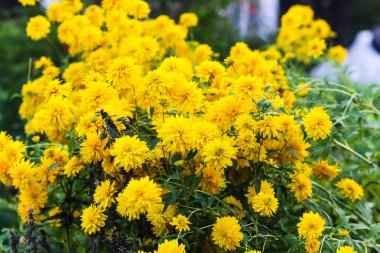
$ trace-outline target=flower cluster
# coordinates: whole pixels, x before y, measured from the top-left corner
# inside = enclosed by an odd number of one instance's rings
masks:
[[[296,5],[291,7],[287,13],[282,16],[281,21],[281,27],[277,39],[277,43],[280,49],[285,53],[284,60],[295,59],[299,60],[305,63],[309,62],[313,59],[317,59],[323,56],[327,47],[327,40],[336,36],[336,35],[331,29],[330,25],[323,19],[314,19],[314,11],[307,6]],[[347,51],[342,46],[338,45],[328,49],[327,56],[332,60],[341,63],[344,61],[347,55]]]
[[[59,64],[44,56],[34,62],[34,70],[39,76],[23,85],[21,93],[22,101],[19,112],[22,119],[26,120],[25,131],[28,139],[26,144],[14,140],[4,132],[0,132],[0,181],[19,190],[19,214],[23,221],[28,222],[28,210],[32,209],[35,216],[43,224],[54,220],[74,233],[102,238],[105,249],[130,247],[137,252],[214,252],[218,251],[260,252],[257,247],[270,247],[266,240],[282,240],[288,233],[283,227],[295,227],[301,215],[298,225],[299,241],[306,241],[305,248],[307,252],[319,252],[319,240],[325,229],[325,220],[317,213],[309,212],[310,206],[319,204],[313,198],[313,181],[329,187],[331,182],[341,172],[337,165],[329,165],[327,160],[316,162],[310,153],[315,141],[327,141],[331,135],[332,121],[325,109],[317,105],[312,108],[296,106],[299,95],[288,78],[284,64],[292,52],[301,61],[322,56],[326,45],[326,41],[333,34],[325,20],[313,20],[312,9],[304,6],[293,7],[283,18],[277,44],[265,50],[254,50],[242,42],[235,43],[224,63],[217,61],[210,46],[188,39],[189,30],[197,24],[197,16],[191,12],[181,15],[178,23],[164,15],[149,20],[150,6],[142,0],[103,0],[101,5],[84,6],[80,0],[64,0],[52,4],[47,11],[47,17],[38,16],[30,19],[26,31],[30,39],[37,40],[50,36],[50,27],[57,29],[57,39],[67,55]],[[344,179],[336,183],[337,192],[353,202],[364,196],[361,186],[350,179]],[[284,238],[281,249],[290,247]],[[36,2],[21,0],[24,5]]]

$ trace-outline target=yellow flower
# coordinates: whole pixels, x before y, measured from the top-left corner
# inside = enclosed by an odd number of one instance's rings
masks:
[[[33,183],[31,187],[34,189],[32,191],[31,188],[21,190],[21,192],[19,196],[19,201],[21,202],[26,206],[36,211],[42,209],[40,208],[44,208],[48,200],[47,190],[42,186],[43,185]]]
[[[196,67],[196,76],[199,77],[200,81],[202,82],[209,83],[207,82],[213,83],[217,81],[221,78],[222,78],[225,72],[225,69],[223,65],[218,62],[214,61],[205,61],[200,64],[200,65]]]
[[[32,121],[35,125],[35,130],[38,132],[44,133],[48,136],[49,140],[56,140],[63,135],[63,131],[68,131],[74,118],[71,109],[71,105],[68,100],[61,97],[55,97],[53,96],[43,105],[44,106],[35,113]],[[45,124],[41,124],[42,122],[46,122]]]
[[[31,138],[34,143],[38,143],[40,140],[40,136],[36,135]]]
[[[303,117],[303,121],[307,135],[315,140],[319,139],[324,139],[330,134],[332,126],[332,122],[330,121],[330,117],[321,106],[312,108],[309,113],[305,116]]]
[[[349,231],[345,229],[341,230],[339,230],[338,235],[344,237],[349,236]]]
[[[358,183],[353,180],[348,178],[343,178],[345,179],[342,179],[334,185],[338,188],[337,191],[340,195],[341,194],[352,201],[353,202],[360,199],[364,196],[363,189]]]
[[[0,152],[2,152],[7,144],[12,141],[12,137],[11,136],[7,134],[8,133],[4,131],[0,131]]]
[[[144,163],[148,156],[149,149],[144,141],[140,141],[136,136],[131,137],[127,135],[117,139],[110,150],[110,154],[115,157],[114,162],[117,165],[124,168],[128,172],[132,168],[136,168],[140,167]]]
[[[181,243],[179,244],[178,240],[177,239],[171,240],[164,239],[166,240],[162,243],[158,245],[158,250],[156,251],[155,249],[154,253],[185,253],[185,245]]]
[[[266,137],[270,138],[278,136],[278,131],[280,128],[280,126],[277,117],[266,115],[265,115],[262,120],[258,121],[257,123],[257,127],[258,131],[262,134],[262,137]]]
[[[36,41],[46,37],[50,32],[50,22],[44,16],[38,15],[38,16],[31,18],[28,23],[26,29],[27,36]]]
[[[194,51],[193,55],[194,61],[197,64],[199,64],[204,61],[208,60],[212,57],[213,53],[212,49],[209,45],[205,44],[199,44]]]
[[[312,240],[307,240],[305,245],[305,249],[307,253],[317,253],[319,251],[320,245],[320,241],[316,239],[310,239]]]
[[[160,68],[150,71],[144,76],[143,81],[144,86],[147,86],[151,92],[159,94],[166,93],[170,91],[172,87],[173,83],[170,79],[171,76],[172,77],[171,73],[170,75],[165,71],[161,68]],[[172,75],[178,76],[177,75],[181,76],[178,78],[183,78],[181,77],[183,76],[176,72]]]
[[[51,58],[44,56],[41,57],[37,60],[35,61],[34,66],[36,69],[45,68],[49,67],[54,65],[51,59]]]
[[[149,4],[144,1],[140,0],[135,0],[133,1],[126,1],[126,7],[125,9],[127,14],[131,16],[135,17],[139,19],[142,19],[147,18],[151,10],[150,9]]]
[[[132,90],[133,86],[138,84],[140,80],[142,71],[140,66],[136,64],[135,60],[130,57],[119,57],[112,62],[108,68],[107,73],[107,81],[111,83],[116,89],[120,90],[124,89],[128,89]]]
[[[87,71],[86,66],[84,62],[73,62],[75,63],[71,63],[65,70],[62,75],[62,76],[66,81],[68,83],[72,84],[72,86],[77,87],[81,87],[82,83],[82,81]]]
[[[33,168],[34,164],[29,161],[21,160],[13,166],[10,170],[10,175],[12,179],[13,185],[14,186],[19,189],[24,190],[28,190],[32,186],[35,181],[35,175],[36,171]]]
[[[190,27],[197,26],[198,22],[198,18],[196,14],[194,13],[182,13],[180,16],[179,20],[179,24],[186,27]]]
[[[22,6],[33,6],[40,0],[18,0],[18,2],[22,4]]]
[[[269,182],[266,180],[262,180],[261,183],[260,188],[260,192],[262,192],[266,194],[276,195],[275,194],[275,190],[274,192],[273,184]]]
[[[340,170],[337,164],[333,165],[329,165],[327,160],[322,160],[324,161],[316,162],[312,163],[312,174],[316,177],[321,180],[326,180],[328,181],[333,179],[339,174]]]
[[[148,210],[146,217],[147,219],[153,226],[152,230],[154,234],[158,237],[160,237],[165,230],[165,235],[168,231],[167,226],[172,220],[177,210],[176,206],[172,205],[168,205],[170,206],[164,211],[164,204],[153,204]]]
[[[236,159],[237,151],[237,149],[233,147],[229,141],[219,138],[218,139],[212,140],[207,143],[203,149],[202,155],[204,158],[204,162],[207,164],[216,168],[225,168],[232,165],[232,159]]]
[[[234,197],[232,196],[228,196],[223,199],[224,202],[232,206],[236,214],[236,217],[239,219],[243,218],[244,214],[244,210],[241,202]]]
[[[349,246],[341,246],[337,251],[337,253],[356,253],[358,252],[354,250],[353,247]]]
[[[169,223],[173,226],[175,226],[176,230],[181,232],[182,231],[190,231],[189,225],[191,224],[191,223],[186,216],[180,214],[173,218],[171,223]]]
[[[157,127],[157,137],[162,139],[162,144],[166,151],[174,153],[185,152],[190,151],[194,145],[195,140],[194,140],[192,124],[193,120],[181,116],[179,117],[171,117],[165,120],[161,127]]]
[[[215,224],[213,226],[211,237],[215,244],[219,246],[224,250],[235,250],[240,244],[243,238],[243,234],[241,231],[241,227],[238,222],[237,218],[230,216],[222,217],[222,218],[218,217]]]
[[[29,223],[30,219],[30,211],[32,211],[33,215],[34,221],[40,221],[42,217],[39,215],[40,211],[41,210],[33,210],[28,206],[24,204],[26,203],[20,202],[19,203],[17,208],[17,212],[23,223]]]
[[[108,104],[110,104],[115,101],[115,98],[117,98],[118,94],[115,88],[109,87],[106,83],[100,82],[95,82],[90,85],[84,90],[83,91],[83,103],[90,108],[94,110],[96,110],[103,107]]]
[[[118,195],[117,199],[117,210],[119,214],[123,217],[129,216],[128,217],[129,220],[135,219],[139,219],[141,214],[145,214],[153,205],[160,204],[162,203],[161,194],[161,190],[157,184],[153,180],[149,180],[149,177],[144,177],[139,180],[133,179],[129,182],[126,188]]]
[[[246,253],[261,253],[261,251],[259,250],[250,250],[248,251],[244,252]]]
[[[328,52],[328,55],[330,59],[339,63],[343,63],[346,58],[348,53],[346,49],[342,46],[340,45],[336,45],[338,46],[331,47]]]
[[[81,226],[84,231],[89,234],[92,234],[101,230],[99,229],[105,226],[105,222],[108,216],[104,214],[102,208],[99,207],[94,205],[90,205],[88,208],[84,209],[81,218],[82,221]]]
[[[11,186],[12,184],[12,179],[10,175],[10,168],[12,167],[13,163],[10,163],[6,156],[3,155],[1,151],[0,152],[0,182],[4,184],[4,185]]]
[[[102,161],[106,156],[105,145],[106,147],[106,140],[101,140],[99,135],[95,133],[90,133],[86,136],[86,140],[81,144],[81,148],[80,152],[83,160],[86,163],[92,163]]]
[[[227,67],[232,66],[234,63],[234,58],[231,56],[229,56],[225,58],[223,62],[226,66]]]
[[[94,196],[94,202],[97,203],[100,208],[105,209],[110,206],[115,202],[114,195],[115,194],[117,190],[114,182],[111,184],[110,180],[106,180],[101,183],[96,189],[93,198]]]
[[[309,42],[308,45],[308,55],[311,56],[316,59],[317,58],[321,56],[326,48],[326,44],[325,40],[317,38],[315,38]]]
[[[235,96],[225,96],[214,102],[209,104],[206,108],[207,112],[204,117],[209,121],[218,125],[222,130],[226,131],[230,129],[230,128],[235,122],[239,116],[249,113],[250,109],[251,109],[248,100],[239,99]]]
[[[197,173],[198,173],[202,172],[203,174],[201,181],[199,185],[203,191],[213,194],[220,192],[222,188],[226,185],[226,182],[224,178],[224,170],[222,169],[215,168],[208,166],[204,167],[206,168],[201,169],[197,169]]]
[[[49,66],[42,70],[43,77],[45,77],[51,79],[56,78],[60,73],[60,69],[58,67],[54,66]]]
[[[179,82],[175,85],[171,91],[173,99],[178,111],[192,113],[199,112],[202,105],[202,100],[203,102],[204,97],[200,88],[198,88],[197,83],[190,81],[191,82],[184,81],[186,82]]]
[[[159,69],[165,72],[170,73],[176,72],[177,74],[181,74],[188,80],[192,80],[193,78],[193,66],[190,60],[186,58],[181,57],[177,57],[171,56],[172,57],[165,58],[160,65]]]
[[[198,148],[202,148],[210,141],[219,137],[221,136],[220,131],[217,126],[217,125],[212,123],[205,120],[197,120],[192,126],[194,138],[196,142],[196,147]]]
[[[96,117],[94,113],[92,112],[82,115],[79,119],[80,120],[76,122],[75,129],[76,133],[78,137],[85,137],[87,134],[92,133],[96,133],[96,128],[97,130],[96,123]]]
[[[306,175],[306,176],[310,176],[312,174],[312,170],[310,166],[308,164],[299,162],[295,164],[295,167],[296,173],[300,173]]]
[[[62,226],[61,219],[56,216],[59,216],[62,212],[62,210],[58,207],[53,207],[48,213],[49,220],[48,218],[47,222],[48,224],[53,226],[54,227],[60,227]],[[58,218],[55,218],[56,217]]]
[[[302,97],[306,96],[309,93],[310,87],[308,83],[301,83],[297,85],[297,92],[296,94]]]
[[[304,213],[300,220],[300,221],[297,225],[298,229],[298,233],[300,237],[305,239],[308,240],[318,239],[322,234],[324,230],[325,221],[324,220],[318,213],[314,213],[310,211],[311,212],[305,213]]]
[[[283,134],[284,138],[288,140],[288,139],[295,138],[295,136],[298,136],[301,131],[301,126],[295,121],[294,116],[295,115],[280,115],[282,116],[278,116],[276,120],[280,127],[278,130],[279,132]]]
[[[104,10],[98,6],[94,4],[94,5],[88,5],[85,11],[85,15],[91,22],[91,24],[96,26],[100,27],[103,25],[104,19],[103,12]]]
[[[107,11],[116,10],[121,10],[125,9],[125,6],[127,1],[113,0],[102,0],[101,5],[103,9]]]
[[[7,162],[12,163],[19,161],[24,158],[24,157],[23,153],[26,151],[26,147],[25,146],[22,142],[18,141],[14,141],[12,140],[6,141],[5,139],[7,138],[6,135],[3,143],[4,147],[3,145],[2,155],[7,158]],[[0,150],[2,144],[0,142]]]
[[[254,120],[251,115],[247,114],[242,114],[236,118],[235,126],[236,128],[239,132],[239,134],[247,133],[252,134],[256,131],[256,124]]]
[[[103,40],[102,31],[99,27],[95,26],[87,26],[79,33],[78,38],[78,44],[81,50],[88,52],[93,50],[102,44]]]
[[[264,83],[263,79],[255,76],[249,76],[241,76],[237,79],[234,82],[234,90],[237,96],[238,97],[242,99],[249,99],[249,100],[253,99],[257,101],[258,101],[264,97],[264,87],[263,83]]]
[[[255,212],[257,212],[262,216],[267,216],[269,217],[276,213],[279,203],[278,204],[278,199],[272,194],[265,193],[263,192],[259,192],[258,194],[253,197],[252,206]]]
[[[153,225],[152,229],[154,234],[158,237],[160,237],[164,230],[166,232],[168,231],[167,226],[172,220],[177,210],[176,206],[170,204],[166,211],[164,213],[164,204],[156,204],[151,206],[148,210],[146,217],[149,222]]]
[[[69,97],[71,93],[72,87],[69,83],[61,84],[61,82],[59,79],[55,79],[47,83],[47,84],[44,88],[42,95],[43,96],[45,100],[48,100],[52,97],[60,98],[65,97]]]
[[[302,174],[297,174],[292,177],[291,182],[287,185],[290,189],[290,191],[294,193],[298,203],[302,203],[303,202],[308,198],[312,196],[312,183],[309,177],[304,174],[300,173]]]
[[[255,187],[251,186],[249,186],[247,190],[247,194],[246,192],[245,197],[247,198],[247,202],[252,205],[254,197],[258,194],[257,193]]]

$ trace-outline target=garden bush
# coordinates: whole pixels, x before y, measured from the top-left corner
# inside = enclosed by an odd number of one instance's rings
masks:
[[[41,52],[41,57],[31,65],[27,83],[22,86],[19,114],[25,121],[25,136],[13,137],[7,132],[0,132],[0,180],[8,188],[16,192],[20,226],[3,230],[0,245],[4,251],[51,252],[228,252],[374,252],[380,249],[378,179],[378,140],[374,140],[378,126],[379,90],[363,93],[346,80],[339,83],[309,79],[303,70],[307,65],[320,61],[334,61],[338,66],[344,59],[347,51],[339,46],[327,47],[328,42],[335,34],[324,20],[315,20],[311,8],[300,5],[293,6],[283,17],[276,43],[261,50],[250,49],[244,42],[237,42],[231,49],[228,57],[220,62],[210,46],[188,39],[188,35],[197,24],[197,16],[193,13],[183,13],[177,22],[164,15],[149,19],[150,6],[142,0],[124,1],[103,0],[101,5],[84,6],[80,0],[65,0],[50,5],[46,15],[31,17],[26,27],[26,34],[34,41],[47,40],[59,52],[60,60],[54,61]],[[34,5],[36,0],[19,0],[24,5]]]

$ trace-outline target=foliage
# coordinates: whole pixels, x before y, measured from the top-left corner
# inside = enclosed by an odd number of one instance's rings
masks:
[[[144,1],[103,1],[101,7],[95,5],[84,7],[80,0],[67,0],[51,5],[46,16],[27,23],[29,38],[39,41],[43,37],[59,52],[60,59],[56,60],[43,56],[33,63],[33,70],[21,90],[22,103],[18,113],[27,122],[24,130],[27,138],[20,140],[0,131],[0,179],[3,184],[17,191],[17,211],[22,224],[11,230],[4,230],[0,240],[0,246],[4,251],[57,252],[64,249],[68,252],[266,252],[364,252],[379,250],[379,236],[378,157],[378,142],[373,141],[373,130],[378,128],[379,91],[361,92],[344,80],[341,84],[308,79],[301,73],[304,65],[317,60],[343,60],[345,51],[337,48],[326,49],[327,41],[334,34],[326,22],[314,20],[312,10],[304,6],[295,6],[283,17],[277,43],[263,50],[252,50],[243,42],[236,43],[223,63],[215,60],[216,53],[207,45],[198,43],[189,36],[199,20],[193,12],[181,15],[178,23],[165,16],[149,19],[150,6]],[[25,4],[35,1],[19,0]]]

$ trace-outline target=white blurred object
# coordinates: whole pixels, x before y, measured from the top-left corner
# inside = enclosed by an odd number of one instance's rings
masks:
[[[238,30],[241,38],[258,36],[265,40],[271,35],[275,34],[278,29],[279,5],[279,0],[237,0],[230,3],[225,10],[221,11],[220,14],[229,18],[232,23]]]
[[[247,36],[249,24],[250,8],[250,4],[249,0],[241,0],[239,8],[240,14],[239,19],[238,26],[240,33],[241,36],[243,37]]]
[[[41,0],[42,4],[45,9],[48,9],[51,4],[60,0],[42,0],[42,2]]]
[[[339,74],[346,69],[348,77],[352,81],[365,85],[369,85],[375,83],[380,84],[380,55],[373,46],[374,35],[372,31],[365,30],[358,33],[352,45],[348,49],[348,55],[345,61],[342,65],[340,69],[335,69],[331,63],[324,63],[313,69],[311,73],[313,77],[322,78],[332,81],[337,81]]]
[[[258,22],[259,24],[257,28],[257,32],[260,37],[264,39],[265,39],[269,38],[267,37],[276,33],[278,29],[279,5],[279,0],[259,0],[258,7],[259,7]]]

